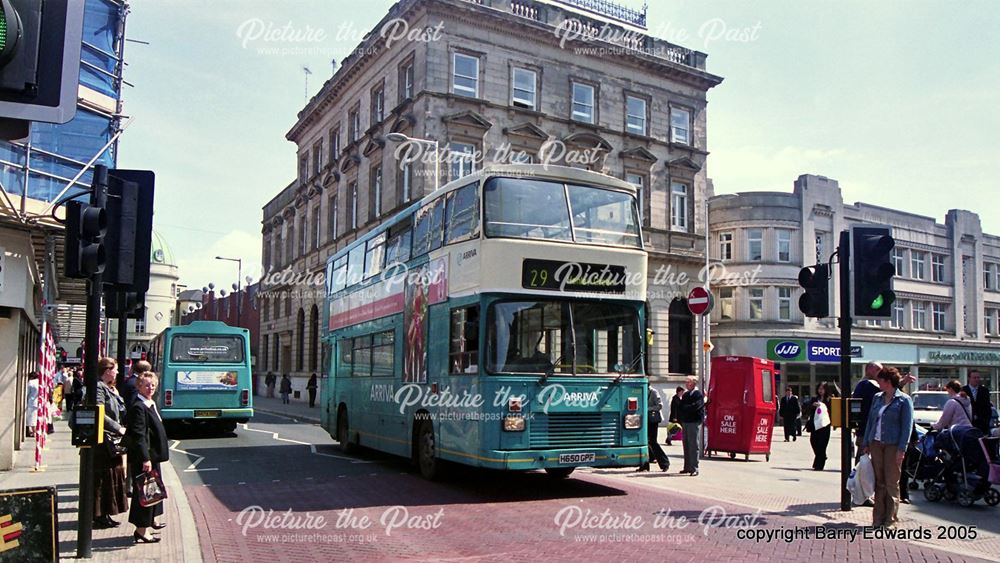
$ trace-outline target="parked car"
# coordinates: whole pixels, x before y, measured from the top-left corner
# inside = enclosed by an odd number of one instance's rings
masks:
[[[912,397],[914,408],[914,422],[926,428],[937,422],[940,418],[945,404],[949,397],[948,392],[938,391],[919,391],[914,393]]]

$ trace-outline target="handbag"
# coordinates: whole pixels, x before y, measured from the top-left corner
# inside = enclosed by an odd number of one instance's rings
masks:
[[[144,472],[135,477],[134,481],[135,485],[135,492],[132,499],[138,499],[140,506],[144,508],[156,505],[163,501],[167,497],[167,493],[161,477],[157,471],[153,470],[148,473]]]
[[[654,411],[650,411],[649,417],[651,425],[659,425],[662,421],[662,415],[660,411]]]
[[[127,453],[127,449],[123,442],[121,435],[115,435],[108,433],[105,434],[104,443],[110,456],[114,457],[124,455]]]

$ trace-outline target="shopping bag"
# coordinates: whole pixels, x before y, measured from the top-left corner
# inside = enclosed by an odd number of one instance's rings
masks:
[[[860,459],[857,466],[858,478],[863,493],[866,499],[873,498],[875,489],[875,476],[870,454],[864,454]]]
[[[167,497],[167,492],[159,473],[154,470],[147,473],[143,472],[136,476],[134,480],[136,493],[132,497],[138,499],[140,506],[145,507],[153,506],[161,502]]]

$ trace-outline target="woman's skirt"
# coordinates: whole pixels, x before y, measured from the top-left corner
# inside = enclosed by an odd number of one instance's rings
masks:
[[[95,489],[96,493],[95,502],[95,518],[105,516],[111,516],[123,513],[128,510],[128,502],[126,494],[126,486],[125,471],[122,456],[112,456],[104,446],[98,445],[94,450]]]
[[[129,509],[128,522],[139,528],[144,528],[151,527],[155,518],[163,514],[163,501],[150,507],[142,507],[139,502],[137,495],[133,494],[131,505]],[[142,468],[141,464],[130,464],[129,470],[133,478],[133,483],[136,483],[136,477],[142,473]],[[153,469],[160,474],[160,463],[153,463]]]

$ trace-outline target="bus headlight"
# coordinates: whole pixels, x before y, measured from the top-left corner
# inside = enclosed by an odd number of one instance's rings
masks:
[[[503,430],[509,432],[521,432],[525,430],[525,422],[523,416],[508,415],[503,418]]]
[[[631,430],[639,429],[641,426],[641,418],[639,414],[626,414],[624,418],[624,428]]]

